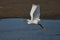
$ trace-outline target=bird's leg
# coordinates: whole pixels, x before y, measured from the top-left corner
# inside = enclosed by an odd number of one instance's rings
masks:
[[[38,22],[38,26],[39,24],[43,30],[44,27],[40,24]]]
[[[39,26],[43,29],[41,30],[46,30],[45,27],[44,27],[40,24],[38,22],[38,25],[41,25]]]

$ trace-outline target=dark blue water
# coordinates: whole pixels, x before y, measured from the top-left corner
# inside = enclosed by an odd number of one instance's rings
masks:
[[[47,20],[41,19],[41,22],[40,22],[46,29],[46,31],[42,31],[40,26],[38,25],[29,25],[26,23],[26,19],[12,18],[14,19],[0,19],[0,40],[60,40],[60,20]]]

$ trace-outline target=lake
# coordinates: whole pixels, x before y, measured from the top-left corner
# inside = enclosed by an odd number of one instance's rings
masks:
[[[0,40],[60,40],[60,20],[53,20],[41,19],[40,23],[47,29],[44,31],[42,31],[40,26],[39,25],[35,25],[31,24],[30,25],[26,23],[27,21],[26,20],[28,19],[16,18],[11,18],[7,19],[0,19]]]

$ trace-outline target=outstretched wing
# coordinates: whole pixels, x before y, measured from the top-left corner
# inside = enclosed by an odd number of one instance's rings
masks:
[[[40,17],[40,9],[39,5],[37,5],[33,4],[32,7],[30,14],[31,18],[31,20],[27,20],[28,22],[26,23],[30,24],[32,23],[35,24],[39,24],[37,23],[41,20],[39,19]]]
[[[38,4],[37,7],[35,10],[34,14],[33,15],[33,19],[36,20],[34,19],[40,20],[40,6]]]
[[[37,6],[38,5],[33,4],[30,12],[31,20],[33,20],[34,16],[35,15],[33,15],[36,10]]]

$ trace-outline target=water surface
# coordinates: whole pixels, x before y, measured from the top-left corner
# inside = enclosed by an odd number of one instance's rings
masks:
[[[42,31],[40,26],[38,25],[29,25],[26,23],[26,19],[15,18],[12,18],[8,19],[0,19],[0,40],[60,40],[60,20],[49,20],[41,19],[41,22],[40,22],[47,30],[46,31]]]

